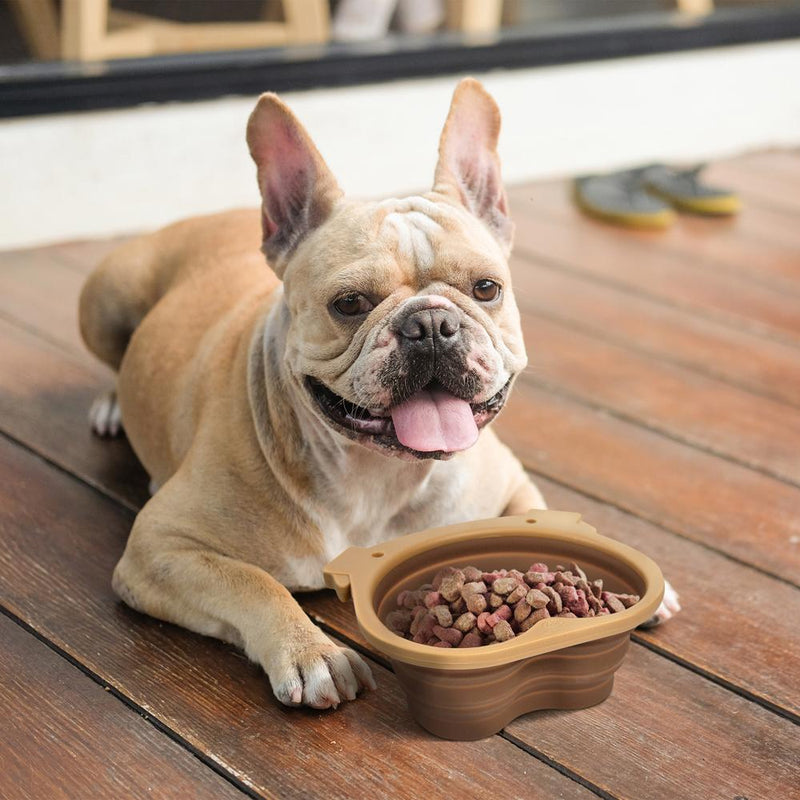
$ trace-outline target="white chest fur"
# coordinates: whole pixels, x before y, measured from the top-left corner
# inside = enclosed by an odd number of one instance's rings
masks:
[[[463,470],[454,462],[423,462],[419,465],[390,460],[380,455],[382,470],[360,471],[359,479],[346,480],[339,486],[328,484],[323,492],[327,501],[320,504],[314,520],[322,534],[322,548],[315,555],[300,557],[287,556],[278,578],[292,590],[312,590],[324,587],[322,570],[327,563],[350,546],[369,547],[392,538],[424,529],[474,518],[476,509],[466,508],[455,499],[463,497]]]

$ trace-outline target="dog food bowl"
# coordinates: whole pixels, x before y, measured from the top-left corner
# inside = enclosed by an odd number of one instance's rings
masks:
[[[473,740],[493,734],[520,715],[539,709],[578,709],[599,703],[611,693],[614,674],[628,650],[630,631],[653,616],[661,601],[665,585],[659,568],[651,559],[621,543],[600,535],[575,512],[533,511],[524,516],[491,519],[418,532],[368,548],[351,547],[324,567],[326,586],[334,589],[342,602],[352,597],[359,626],[368,643],[387,656],[406,695],[410,711],[420,725],[437,736],[457,740]],[[486,571],[498,568],[527,570],[534,561],[550,564],[577,562],[591,579],[602,578],[606,591],[640,594],[640,601],[622,612],[590,618],[547,618],[514,639],[477,648],[438,648],[405,640],[382,623],[395,607],[398,593],[430,582],[441,567],[473,565]]]

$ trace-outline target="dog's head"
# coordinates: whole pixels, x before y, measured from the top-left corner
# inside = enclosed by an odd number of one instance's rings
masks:
[[[442,134],[433,190],[423,195],[370,203],[347,201],[304,128],[275,94],[262,95],[248,123],[248,146],[257,166],[262,199],[263,249],[276,273],[283,279],[288,321],[286,363],[310,410],[334,430],[369,447],[408,458],[443,458],[474,445],[480,431],[502,408],[515,375],[527,364],[507,261],[513,233],[496,150],[501,116],[492,98],[476,80],[466,79],[457,86]]]

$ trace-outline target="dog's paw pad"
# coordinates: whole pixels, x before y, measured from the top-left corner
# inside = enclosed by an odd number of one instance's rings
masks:
[[[91,428],[94,433],[102,437],[115,437],[121,434],[123,430],[120,410],[115,391],[111,390],[100,394],[93,402],[88,415]]]
[[[350,649],[340,647],[326,640],[324,642],[308,644],[295,652],[290,649],[279,657],[269,674],[275,696],[281,703],[291,706],[307,706],[317,709],[336,708],[344,700],[353,700],[362,688],[376,688],[370,669],[359,655]]]
[[[665,580],[665,587],[664,596],[661,604],[653,616],[639,627],[642,628],[651,628],[661,624],[670,619],[681,610],[678,594],[669,582]]]

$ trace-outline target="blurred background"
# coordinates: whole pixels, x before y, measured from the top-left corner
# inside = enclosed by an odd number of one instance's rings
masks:
[[[258,93],[269,90],[286,94],[347,191],[357,195],[396,194],[429,186],[438,136],[457,77],[478,75],[497,98],[505,118],[501,147],[507,183],[624,167],[651,160],[710,160],[756,149],[800,144],[800,0],[299,0],[0,0],[0,177],[7,190],[0,227],[0,247],[15,247],[68,238],[112,235],[151,228],[190,214],[257,202],[253,172],[244,143],[244,123]],[[47,219],[42,218],[41,197],[49,197]]]

